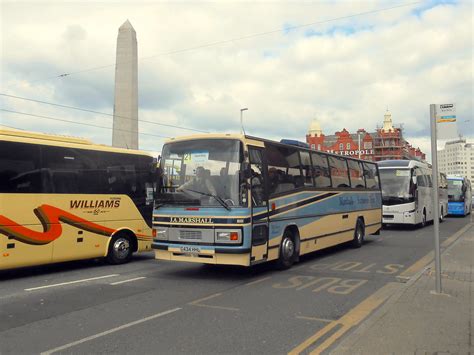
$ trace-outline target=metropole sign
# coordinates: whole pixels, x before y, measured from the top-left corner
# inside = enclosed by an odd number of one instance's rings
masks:
[[[340,151],[334,150],[326,150],[326,152],[336,154],[348,156],[358,156],[360,152],[361,155],[372,155],[374,154],[374,150],[372,149],[363,149],[361,150],[344,150]]]

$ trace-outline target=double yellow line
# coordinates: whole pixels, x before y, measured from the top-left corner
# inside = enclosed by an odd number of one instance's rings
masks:
[[[389,282],[351,310],[339,319],[331,322],[312,336],[289,352],[292,355],[300,354],[304,351],[310,351],[310,354],[320,354],[327,349],[352,328],[359,324],[375,310],[380,306],[402,286],[399,282]],[[430,252],[405,270],[399,277],[407,279],[414,275],[432,261],[434,257],[434,252]],[[452,244],[466,231],[473,225],[469,223],[458,231],[452,235],[441,244],[442,248],[447,248]]]
[[[407,279],[415,275],[415,274],[434,260],[434,251],[430,251],[430,252],[416,262],[401,273],[397,278]],[[445,249],[455,242],[460,236],[473,225],[469,223],[441,243],[441,247]]]
[[[292,350],[291,350],[289,354],[299,354],[302,352],[315,345],[315,348],[311,350],[310,354],[320,354],[334,343],[338,339],[353,327],[360,323],[363,320],[373,311],[381,305],[394,293],[396,289],[400,287],[400,283],[394,282],[390,282],[381,288],[339,319],[331,322],[312,336]]]

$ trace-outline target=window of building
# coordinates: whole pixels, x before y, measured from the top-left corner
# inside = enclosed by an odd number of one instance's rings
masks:
[[[315,144],[311,144],[311,149],[315,150],[313,149],[315,149]],[[319,148],[319,145],[318,146]]]
[[[344,145],[345,144],[341,143],[339,145],[339,150],[342,150],[340,151],[344,150]]]
[[[346,150],[350,150],[351,149],[351,145],[352,144],[348,143],[346,145]]]
[[[372,149],[372,142],[364,142],[364,149]]]

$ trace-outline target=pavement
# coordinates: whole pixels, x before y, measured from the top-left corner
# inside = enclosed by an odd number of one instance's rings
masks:
[[[380,308],[369,317],[336,347],[328,352],[335,354],[474,354],[474,224],[470,223],[463,228],[459,237],[441,256],[442,284],[442,292],[438,294],[434,291],[435,287],[435,269],[434,262],[430,264],[408,280],[403,286],[394,292]]]

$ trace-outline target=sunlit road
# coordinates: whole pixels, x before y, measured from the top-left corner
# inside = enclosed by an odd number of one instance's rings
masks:
[[[384,301],[396,287],[406,281],[430,261],[433,242],[433,225],[423,229],[395,228],[383,230],[380,236],[369,236],[361,250],[342,246],[307,256],[290,270],[276,272],[270,264],[248,269],[233,267],[222,267],[155,261],[152,253],[137,255],[129,265],[111,266],[99,261],[84,261],[4,272],[0,273],[0,353],[112,353],[273,353],[329,351],[355,328],[359,322]],[[469,223],[470,217],[462,218],[448,218],[441,226],[441,241],[444,248],[455,242],[459,230]]]

